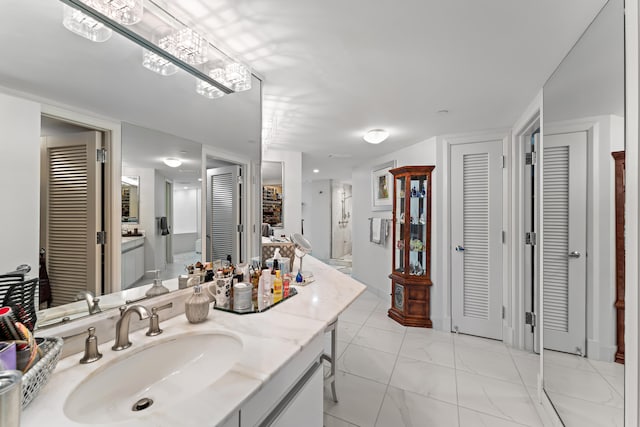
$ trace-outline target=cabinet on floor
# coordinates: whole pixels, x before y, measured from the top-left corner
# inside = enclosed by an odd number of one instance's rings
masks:
[[[388,316],[405,326],[425,327],[432,328],[430,316],[430,289],[433,284],[430,276],[431,258],[431,177],[435,166],[405,166],[390,170],[394,178],[393,209],[393,243],[392,272],[389,277],[392,281],[391,298],[391,307],[388,312]]]

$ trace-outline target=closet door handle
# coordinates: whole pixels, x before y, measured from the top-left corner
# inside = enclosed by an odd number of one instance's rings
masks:
[[[573,251],[568,254],[569,259],[570,258],[580,258],[581,254],[581,253],[577,251]]]
[[[465,250],[465,248],[463,246],[459,245],[457,246],[456,246],[455,250],[458,252],[464,252]]]

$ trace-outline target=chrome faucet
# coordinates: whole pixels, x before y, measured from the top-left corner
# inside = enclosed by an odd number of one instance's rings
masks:
[[[123,350],[131,346],[131,342],[129,340],[129,334],[130,318],[133,313],[137,313],[140,319],[141,320],[149,318],[149,312],[143,305],[133,305],[128,307],[124,306],[119,307],[121,315],[119,320],[117,321],[115,329],[116,329],[115,343],[111,350],[118,351]]]
[[[99,304],[100,299],[95,297],[91,291],[82,290],[77,293],[75,297],[77,301],[83,299],[85,299],[87,303],[90,315],[101,312],[101,307],[100,309]]]

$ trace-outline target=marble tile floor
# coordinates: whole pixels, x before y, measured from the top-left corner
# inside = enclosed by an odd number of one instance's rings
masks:
[[[387,317],[388,302],[366,291],[339,318],[337,351],[338,355],[336,384],[339,403],[332,402],[329,385],[324,389],[324,427],[514,427],[551,425],[541,405],[537,403],[535,385],[537,369],[534,356],[508,348],[502,342],[420,328],[403,327]],[[325,344],[328,349],[330,342],[327,334]]]

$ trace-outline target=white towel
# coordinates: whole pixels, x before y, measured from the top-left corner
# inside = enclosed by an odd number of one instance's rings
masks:
[[[380,244],[381,242],[381,233],[382,219],[380,218],[373,218],[371,224],[371,241],[374,243]]]

